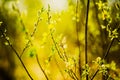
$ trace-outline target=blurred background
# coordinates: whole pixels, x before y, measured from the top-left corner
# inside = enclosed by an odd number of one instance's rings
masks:
[[[1,27],[0,25],[0,30],[4,32],[7,36],[6,36],[23,61],[30,74],[33,78],[35,80],[46,80],[45,76],[40,68],[36,59],[36,54],[38,55],[39,61],[43,69],[46,73],[48,76],[50,80],[72,80],[72,79],[66,71],[69,68],[73,70],[78,77],[80,77],[79,74],[79,62],[80,60],[81,64],[82,67],[85,63],[84,55],[85,51],[84,46],[85,48],[85,28],[86,12],[87,0],[32,0],[0,0],[0,22],[2,22]],[[116,15],[120,10],[119,11],[120,6],[118,1],[114,0],[91,0],[90,3],[90,7],[88,23],[88,48],[88,63],[91,69],[90,70],[90,76],[93,76],[92,75],[96,69],[96,65],[92,62],[98,57],[103,57],[107,49],[107,47],[111,41],[109,37],[108,38],[109,34],[108,32],[104,26],[106,26],[106,21],[102,18],[106,18],[104,13],[103,16],[99,9],[101,5],[102,7],[102,3],[100,5],[100,1],[104,3],[111,8],[111,11],[109,15],[113,21],[110,25],[111,26],[115,28],[119,25],[119,20],[116,21],[112,15]],[[28,80],[30,79],[23,67],[20,61],[13,50],[6,41],[3,37],[1,31],[0,33],[0,80]],[[119,55],[120,46],[119,42],[116,40],[113,44],[110,51],[108,57],[107,55],[107,60],[110,64],[113,60],[113,62],[117,63],[117,68],[119,68],[120,54]],[[54,39],[57,45],[58,49],[63,56],[62,60],[59,55],[53,40]],[[66,55],[68,59],[67,63],[64,59],[65,55]],[[96,80],[102,78],[99,75],[95,78]],[[29,42],[28,46],[26,44]],[[81,56],[79,59],[79,55]],[[27,46],[27,48],[24,47]]]

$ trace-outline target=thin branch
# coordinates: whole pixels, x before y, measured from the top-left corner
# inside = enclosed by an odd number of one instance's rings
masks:
[[[79,80],[75,73],[74,73],[72,69],[68,69],[67,73],[68,73],[71,78],[75,80]]]
[[[56,49],[58,54],[60,58],[64,61],[63,57],[60,52],[57,46],[57,44],[54,38],[52,33],[51,32],[51,37],[54,44],[55,48]]]
[[[88,43],[87,42],[87,38],[88,34],[87,36],[88,26],[88,18],[89,10],[90,0],[88,0],[87,5],[86,20],[85,27],[85,64],[87,64],[88,63],[87,58],[88,60],[87,47]],[[86,80],[88,80],[88,75],[86,75]]]
[[[96,76],[99,71],[99,70],[98,68],[90,80],[93,80],[95,76]]]
[[[102,59],[106,59],[106,58],[108,55],[113,43],[116,38],[113,38],[111,42],[109,44],[105,54]],[[98,68],[90,80],[93,80],[96,75],[99,71],[99,70]]]
[[[115,39],[116,38],[113,38],[109,45],[108,46],[108,47],[104,56],[103,59],[106,59],[107,56],[113,43]]]
[[[53,32],[52,32],[52,29],[50,29],[51,40],[52,39],[53,43],[54,44],[55,48],[59,56],[64,62],[68,61],[68,57],[67,57],[66,53],[63,47],[64,54],[61,53],[57,45],[57,43],[56,43],[55,39],[54,39]],[[68,70],[68,73],[71,78],[75,80],[80,80],[77,78],[76,74],[74,73],[73,70]],[[50,5],[48,4],[48,12],[47,12],[47,15],[48,15],[48,24],[51,24],[51,16],[50,16]],[[65,55],[64,55],[65,54]]]
[[[87,64],[87,44],[88,46],[87,39],[88,34],[87,36],[88,26],[88,17],[89,9],[89,5],[90,1],[88,0],[87,7],[86,17],[85,30],[85,64]]]
[[[52,33],[51,32],[51,36],[54,46],[55,44],[55,49],[56,49],[59,56],[63,61],[65,61],[67,60],[63,58],[66,56],[62,55],[57,46],[57,44],[54,38]],[[71,71],[68,71],[69,76],[75,80],[79,80],[76,75],[73,71],[74,70],[69,70]]]
[[[17,6],[16,3],[12,5],[13,10],[14,10],[18,13],[20,20],[20,22],[22,26],[24,31],[25,31],[26,37],[28,37],[28,31],[27,33],[25,25],[22,19],[20,11]]]
[[[51,38],[55,47],[55,49],[56,49],[58,54],[61,59],[63,59],[63,61],[64,61],[63,57],[65,56],[62,56],[60,51],[59,50],[57,46],[57,44],[54,38],[53,33],[51,28],[50,31]],[[50,11],[50,5],[48,3],[48,10],[47,14],[48,18],[48,25],[52,24],[51,23],[51,17],[50,13],[51,9]]]
[[[18,58],[20,61],[23,67],[31,80],[33,80],[32,76],[31,76],[26,67],[19,55],[17,51],[15,49],[10,42],[6,37],[6,34],[2,32],[4,31],[0,30],[2,34],[4,39],[6,40],[8,44],[15,53]]]
[[[64,47],[64,44],[62,42],[61,45],[60,45],[63,51],[63,57],[66,62],[68,62],[68,57]]]
[[[70,70],[72,74],[75,78],[77,80],[79,80],[75,73],[74,74],[73,70]]]
[[[28,48],[31,41],[29,39],[28,41],[23,49],[21,54],[20,56],[21,58],[23,54],[27,48]]]
[[[80,52],[81,54],[80,50],[80,46],[79,33],[79,24],[78,26],[79,22],[77,22],[77,19],[76,21],[76,29],[77,41],[78,48],[79,54],[78,63],[79,61],[78,65],[79,63],[79,75],[81,80],[82,76],[81,78],[82,71],[81,66],[81,56]],[[77,16],[79,7],[78,9],[79,5],[78,7],[79,4],[79,1],[77,0],[76,11],[76,19],[79,18]]]
[[[36,31],[39,23],[41,19],[42,18],[38,17],[37,21],[34,26],[34,29],[30,36],[32,38],[35,34]],[[28,48],[31,41],[30,39],[29,39],[22,51],[21,55],[20,56],[21,58],[23,54],[27,48]],[[42,12],[42,11],[41,10],[41,12]],[[41,13],[40,14],[41,16]]]
[[[37,62],[40,68],[44,75],[46,79],[46,80],[50,80],[49,79],[47,75],[41,65],[39,61],[38,55],[36,53],[36,56]]]
[[[26,28],[22,19],[21,16],[20,10],[16,7],[16,3],[15,6],[13,3],[12,7],[14,11],[15,10],[18,14],[20,19],[20,22],[23,28],[24,31],[25,29],[25,33],[27,37],[28,38],[29,38],[28,31],[27,33]],[[28,46],[30,42],[30,39],[29,39],[22,51],[21,55],[20,56],[21,58],[24,52],[29,46]]]
[[[56,59],[57,58],[53,58],[55,59],[55,62],[63,78],[65,80],[64,74],[63,73]]]

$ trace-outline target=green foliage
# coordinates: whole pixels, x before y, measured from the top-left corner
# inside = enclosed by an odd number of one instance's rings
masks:
[[[104,30],[105,28],[108,33],[108,38],[109,36],[112,41],[114,38],[118,38],[118,33],[119,35],[118,31],[119,27],[119,14],[120,16],[119,10],[120,12],[119,5],[119,1],[111,3],[113,2],[110,3],[112,4],[108,4],[109,0],[108,2],[103,2],[100,0],[98,1],[100,2],[96,3],[98,5],[98,9],[100,12],[101,17],[100,15],[100,17],[102,20],[103,21],[101,26]],[[116,7],[113,7],[114,6]]]
[[[36,55],[36,51],[35,48],[32,48],[31,50],[30,48],[29,55],[31,58],[35,56]]]
[[[84,65],[86,66],[83,66],[82,70],[83,68],[82,76],[84,80],[85,76],[89,74],[90,70],[90,68],[88,64]]]

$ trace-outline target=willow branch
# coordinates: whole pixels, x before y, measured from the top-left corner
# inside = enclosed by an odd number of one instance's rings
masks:
[[[111,42],[110,42],[106,51],[105,54],[102,59],[106,59],[106,58],[108,55],[113,43],[115,39],[114,37]],[[92,77],[91,80],[93,80],[96,75],[99,71],[99,70],[98,68]]]
[[[88,34],[87,36],[88,26],[88,19],[89,15],[88,17],[89,11],[90,0],[88,0],[87,5],[86,20],[85,27],[85,64],[89,63],[87,61],[88,57],[87,54],[88,56],[87,51],[87,44],[88,46],[87,39]],[[86,80],[88,80],[88,75],[86,75]]]
[[[81,57],[80,50],[80,46],[79,33],[79,22],[77,22],[77,19],[76,22],[76,29],[77,41],[78,48],[79,54],[78,63],[79,61],[78,65],[79,63],[79,70],[80,80],[81,78],[82,71],[81,66]],[[76,19],[79,17],[77,17],[78,11],[78,6],[79,8],[78,4],[79,6],[79,1],[77,0],[76,11]]]
[[[57,58],[53,58],[55,59],[55,62],[62,76],[64,80],[66,80],[64,75],[56,59]]]
[[[19,55],[17,51],[15,49],[10,42],[6,37],[6,35],[2,32],[4,31],[0,30],[2,34],[4,39],[6,40],[8,44],[15,53],[16,55],[20,61],[27,74],[31,80],[33,80],[32,76],[31,76],[26,67]]]
[[[34,24],[34,29],[30,36],[32,38],[34,36],[37,29],[39,23],[41,19],[39,16],[38,19],[35,25]],[[29,39],[22,51],[21,55],[20,56],[21,58],[23,54],[27,48],[28,48],[31,41],[30,39]]]
[[[44,75],[46,79],[46,80],[50,80],[49,79],[47,75],[41,65],[39,61],[38,55],[36,53],[36,56],[37,62]]]
[[[60,45],[63,51],[63,55],[64,61],[68,62],[68,57],[64,47],[64,44],[60,43],[62,44]]]
[[[51,32],[51,37],[56,50],[60,58],[64,61],[63,57],[60,52],[57,46],[57,44],[54,38],[52,33]]]
[[[96,76],[99,71],[99,70],[98,68],[90,80],[93,80],[95,76]]]

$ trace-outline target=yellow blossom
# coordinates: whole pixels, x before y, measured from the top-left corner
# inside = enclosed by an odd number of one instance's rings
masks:
[[[95,3],[98,5],[98,9],[100,9],[104,6],[103,5],[102,1],[97,2],[99,3]]]

